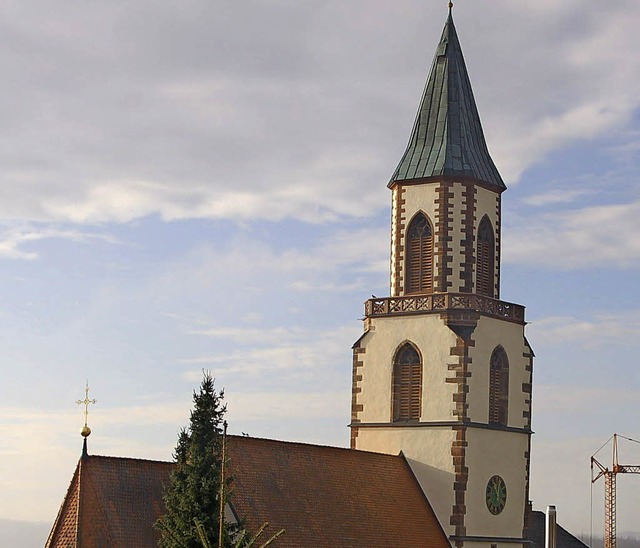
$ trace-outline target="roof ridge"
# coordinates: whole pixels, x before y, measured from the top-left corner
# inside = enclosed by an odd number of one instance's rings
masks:
[[[311,447],[315,447],[343,451],[351,453],[379,455],[385,457],[390,457],[397,458],[401,455],[397,454],[383,453],[358,449],[353,449],[349,447],[337,446],[330,445],[296,441],[280,440],[269,438],[264,438],[251,436],[237,435],[228,435],[229,438],[244,440],[255,440],[261,442],[267,442],[281,444],[295,445]]]
[[[316,443],[284,440],[270,438],[229,434],[227,438],[238,440],[251,440],[261,442],[274,444],[303,446],[304,447],[312,447],[342,451],[355,454],[367,454],[396,459],[402,456],[398,454],[384,453],[359,449],[354,449],[347,447]],[[120,461],[128,461],[144,463],[149,463],[161,465],[174,465],[173,461],[138,458],[139,457],[126,457],[103,455],[95,455],[91,454],[86,457],[85,461],[97,460]]]
[[[119,461],[131,461],[152,463],[156,464],[169,465],[173,464],[173,461],[158,460],[152,459],[147,459],[135,457],[123,457],[104,455],[88,455],[85,460],[90,460],[88,461],[99,459]]]

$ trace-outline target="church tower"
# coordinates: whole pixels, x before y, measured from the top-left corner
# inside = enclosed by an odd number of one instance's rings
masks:
[[[427,496],[453,546],[465,548],[523,546],[528,510],[533,353],[525,337],[524,307],[500,300],[501,194],[506,188],[489,154],[453,20],[450,12],[438,45],[407,148],[388,185],[392,193],[390,297],[369,299],[365,305],[364,333],[354,345],[351,448],[388,453],[403,453]]]

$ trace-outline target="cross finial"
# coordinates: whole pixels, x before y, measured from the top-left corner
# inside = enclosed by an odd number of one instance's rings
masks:
[[[87,423],[88,419],[88,408],[89,404],[96,404],[98,400],[94,399],[89,399],[88,395],[89,391],[88,381],[87,379],[85,387],[85,396],[84,400],[76,400],[77,405],[84,405],[84,425],[81,431],[81,435],[85,438],[89,436],[92,430],[89,428]]]

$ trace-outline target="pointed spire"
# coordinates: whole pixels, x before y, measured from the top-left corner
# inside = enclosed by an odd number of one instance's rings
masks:
[[[407,149],[391,179],[390,185],[397,181],[439,176],[446,176],[470,178],[485,182],[503,191],[506,187],[488,152],[465,63],[451,13],[452,5],[450,1],[449,14],[431,68]]]
[[[85,460],[88,459],[88,452],[87,437],[84,437],[83,440],[83,447],[82,451],[81,460]]]

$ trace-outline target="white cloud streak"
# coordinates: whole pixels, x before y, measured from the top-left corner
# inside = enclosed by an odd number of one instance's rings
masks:
[[[15,259],[32,260],[38,258],[38,252],[27,249],[29,245],[43,240],[60,239],[83,243],[95,242],[97,240],[112,244],[120,244],[118,240],[106,233],[90,232],[73,229],[63,229],[52,226],[40,226],[20,224],[19,226],[9,226],[0,230],[0,257]]]
[[[616,204],[588,207],[551,213],[526,220],[527,226],[513,226],[504,232],[504,261],[547,266],[567,270],[592,266],[627,268],[637,266],[640,262],[640,200],[625,204]]]
[[[580,189],[556,189],[544,193],[536,194],[526,197],[522,200],[525,204],[537,207],[544,207],[556,204],[566,204],[574,202],[576,199],[590,195],[593,191]]]
[[[640,335],[640,311],[634,310],[630,311],[596,315],[590,318],[580,318],[569,316],[559,316],[542,318],[531,323],[528,328],[528,334],[534,340],[546,345],[562,345],[579,343],[587,348],[605,345],[617,340],[636,341]]]
[[[297,328],[254,329],[238,328],[213,328],[193,332],[197,334],[229,341],[239,350],[181,359],[183,364],[196,364],[206,367],[210,367],[214,375],[223,374],[227,377],[238,373],[254,375],[271,373],[286,370],[300,374],[316,373],[325,370],[328,374],[333,366],[342,362],[345,350],[349,348],[360,333],[360,327],[356,325],[320,332]],[[188,371],[184,376],[185,380],[193,381],[201,377],[201,370]]]

